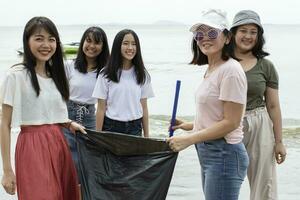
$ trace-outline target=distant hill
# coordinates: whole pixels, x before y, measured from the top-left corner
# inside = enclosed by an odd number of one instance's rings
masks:
[[[153,23],[155,25],[187,25],[185,24],[180,22],[167,20],[160,20]]]

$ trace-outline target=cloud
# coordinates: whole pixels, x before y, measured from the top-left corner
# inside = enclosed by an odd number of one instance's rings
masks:
[[[0,8],[2,9],[0,13],[0,25],[23,26],[31,17],[40,15],[49,17],[57,24],[93,24],[116,23],[138,23],[145,24],[163,20],[172,21],[188,24],[192,24],[199,19],[199,15],[200,11],[210,8],[221,8],[227,12],[230,21],[236,12],[242,9],[253,9],[261,15],[262,23],[287,24],[300,24],[300,17],[297,10],[300,6],[300,2],[296,0],[275,1],[267,0],[252,0],[245,4],[245,2],[240,0],[217,0],[213,1],[209,0],[188,0],[184,1],[180,0],[102,0],[91,0],[87,1],[77,0],[53,0],[49,1],[33,0],[20,1],[18,0],[5,0],[0,2]]]

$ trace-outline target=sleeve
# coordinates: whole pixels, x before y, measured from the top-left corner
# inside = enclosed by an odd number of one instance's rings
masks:
[[[220,88],[220,94],[219,99],[223,101],[230,101],[236,103],[243,104],[245,105],[246,104],[247,94],[247,83],[245,74],[239,73],[235,73],[235,74],[224,78],[221,83]]]
[[[2,104],[6,104],[12,106],[14,105],[15,96],[16,92],[16,79],[13,73],[8,73],[1,85],[0,94],[0,103]]]
[[[23,72],[20,70],[24,70],[24,66],[15,66],[12,68],[10,68],[2,83],[0,87],[0,105],[4,104],[9,105],[13,107],[12,118],[11,123],[11,127],[17,128],[20,126],[22,119],[22,92],[24,89],[23,75],[27,72]]]
[[[109,86],[108,80],[102,75],[104,74],[100,74],[97,79],[93,92],[92,97],[99,99],[107,99],[108,96]]]
[[[265,60],[266,64],[265,66],[266,70],[266,83],[267,87],[273,88],[274,89],[278,89],[279,87],[279,78],[276,70],[272,62],[271,62],[267,60]]]
[[[71,78],[72,72],[72,68],[74,68],[74,62],[72,59],[71,61],[67,60],[64,64],[65,68],[65,71],[67,79],[70,80]]]
[[[152,86],[150,79],[149,77],[148,80],[147,78],[145,82],[141,87],[141,99],[147,98],[151,98],[154,97],[154,94]]]

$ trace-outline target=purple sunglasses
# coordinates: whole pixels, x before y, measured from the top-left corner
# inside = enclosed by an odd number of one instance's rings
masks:
[[[195,32],[194,35],[194,40],[198,41],[199,42],[203,40],[205,35],[209,36],[208,37],[208,39],[213,40],[217,38],[220,32],[222,32],[221,30],[215,29],[210,29],[210,30],[206,32],[200,31]]]

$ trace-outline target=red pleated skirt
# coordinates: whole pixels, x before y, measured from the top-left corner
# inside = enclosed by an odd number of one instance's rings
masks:
[[[18,200],[79,200],[78,191],[78,183],[76,171],[74,164],[72,160],[70,151],[64,137],[60,126],[56,124],[44,125],[22,127],[17,141],[15,154],[16,174]]]

